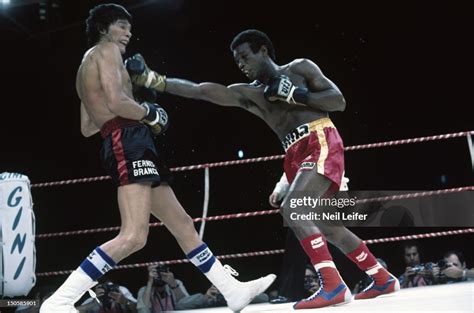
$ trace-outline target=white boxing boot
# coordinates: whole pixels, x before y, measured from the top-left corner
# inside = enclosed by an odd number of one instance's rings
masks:
[[[217,260],[212,266],[210,270],[206,275],[209,279],[223,295],[227,302],[228,307],[235,312],[239,312],[244,308],[258,295],[262,293],[272,284],[276,277],[274,274],[270,274],[264,277],[254,280],[246,282],[240,282],[231,275],[238,276],[238,273],[228,265],[222,266],[221,262]]]
[[[97,282],[93,280],[79,268],[74,271],[71,274],[64,283],[60,286],[58,290],[47,299],[45,301],[40,308],[40,313],[77,313],[80,312],[76,310],[74,304],[81,298],[84,293],[97,284]]]

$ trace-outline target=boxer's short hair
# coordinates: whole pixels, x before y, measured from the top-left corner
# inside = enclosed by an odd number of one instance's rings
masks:
[[[107,31],[109,26],[118,20],[127,20],[130,24],[132,21],[132,17],[130,13],[122,6],[115,4],[102,4],[95,7],[89,11],[89,16],[86,21],[86,32],[89,46],[93,46],[100,40],[101,36],[100,31]]]
[[[250,29],[241,32],[235,36],[231,43],[230,48],[232,52],[237,46],[246,43],[248,43],[253,53],[257,53],[263,45],[267,47],[270,58],[275,61],[275,50],[273,44],[269,38],[266,34],[258,30],[254,29]]]

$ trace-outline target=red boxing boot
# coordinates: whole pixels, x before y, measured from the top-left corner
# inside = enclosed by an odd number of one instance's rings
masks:
[[[311,309],[343,304],[352,301],[352,296],[350,290],[341,278],[333,262],[331,261],[320,263],[315,265],[316,270],[319,277],[320,288],[311,296],[294,304],[294,310],[303,309]]]
[[[355,295],[355,299],[357,300],[374,298],[384,294],[392,293],[400,290],[400,285],[398,279],[391,274],[384,268],[378,263],[375,267],[366,271],[367,274],[371,277],[373,281],[369,286],[359,293]]]

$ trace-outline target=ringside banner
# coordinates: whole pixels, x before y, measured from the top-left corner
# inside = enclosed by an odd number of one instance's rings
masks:
[[[35,241],[35,217],[32,209],[33,205],[30,189],[30,182],[27,176],[21,174],[4,172],[0,174],[0,296],[5,297],[14,297],[27,295],[36,282],[35,271],[36,260]]]

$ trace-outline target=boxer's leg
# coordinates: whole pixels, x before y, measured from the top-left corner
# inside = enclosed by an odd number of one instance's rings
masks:
[[[295,226],[295,232],[300,239],[305,250],[314,264],[321,260],[321,254],[314,250],[308,243],[314,240],[322,240],[326,239],[337,247],[362,270],[364,271],[373,279],[374,283],[367,289],[355,296],[355,299],[366,299],[375,297],[379,295],[393,292],[399,290],[399,285],[398,280],[378,263],[376,259],[361,239],[352,232],[337,221],[333,223],[321,221],[314,221],[314,227],[309,226],[313,221],[298,221]],[[290,219],[290,215],[293,211],[290,206],[291,199],[305,195],[315,198],[325,195],[332,183],[329,179],[312,171],[300,171],[295,180],[290,188],[290,192],[284,202],[283,207],[287,213],[285,219]],[[315,206],[317,208],[305,207],[299,209],[308,212],[313,211],[317,209],[332,213],[336,212],[336,208]],[[324,236],[319,238],[318,233]]]
[[[158,187],[152,189],[152,212],[154,216],[161,220],[168,229],[173,235],[184,252],[193,264],[200,269],[203,274],[208,278],[210,282],[216,286],[225,298],[229,307],[234,311],[239,311],[251,302],[253,298],[266,290],[276,278],[274,274],[249,282],[240,282],[232,277],[203,241],[199,237],[192,220],[178,201],[173,191],[168,184],[163,184]]]
[[[314,221],[306,220],[292,220],[292,213],[299,213],[303,214],[315,210],[310,206],[302,206],[294,207],[292,199],[299,199],[306,196],[313,198],[318,198],[324,195],[331,186],[332,182],[324,176],[318,174],[314,171],[299,171],[295,179],[291,185],[288,193],[281,206],[281,213],[287,223],[294,231],[306,253],[309,257],[318,274],[320,282],[320,289],[310,297],[295,304],[294,309],[303,309],[316,308],[348,302],[353,298],[349,289],[343,281],[336,268],[328,249],[324,233],[326,229],[326,225],[315,224]]]
[[[74,307],[75,302],[89,289],[95,285],[97,279],[115,266],[115,264],[127,256],[140,249],[145,245],[148,232],[148,227],[151,201],[150,197],[151,193],[150,183],[134,184],[118,187],[118,199],[121,217],[121,229],[119,233],[115,238],[96,248],[67,279],[55,293],[44,302],[40,309],[40,313],[66,313],[77,312]]]
[[[116,262],[120,261],[131,254],[141,249],[145,246],[149,229],[149,221],[151,206],[151,183],[139,183],[118,187],[118,197],[121,219],[121,228],[119,234],[113,239],[100,246]]]

